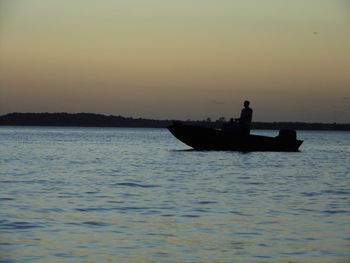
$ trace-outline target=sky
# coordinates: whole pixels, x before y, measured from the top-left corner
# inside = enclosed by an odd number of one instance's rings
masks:
[[[350,0],[146,0],[0,0],[0,115],[13,112],[88,112],[146,118],[196,120],[238,117],[244,100],[249,100],[253,109],[253,121],[293,121],[350,123]]]

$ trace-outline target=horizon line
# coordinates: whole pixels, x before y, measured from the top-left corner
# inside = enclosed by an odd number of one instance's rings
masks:
[[[67,112],[61,111],[63,112],[11,112],[0,115],[0,117],[3,117],[7,115],[16,114],[69,114],[73,115],[84,114],[99,115],[107,117],[119,117],[133,119],[137,120],[138,119],[148,120],[159,121],[173,121],[194,122],[223,122],[223,121],[219,119],[223,117],[219,117],[216,121],[209,117],[205,119],[200,120],[200,119],[195,120],[193,119],[178,119],[174,118],[160,119],[151,118],[139,117],[128,116],[109,114],[100,113],[88,112]],[[252,123],[298,123],[303,124],[301,123],[310,124],[322,124],[335,125],[333,124],[340,125],[350,125],[350,121],[349,123],[329,122],[317,122],[295,121],[252,121]],[[226,122],[230,120],[224,117]]]

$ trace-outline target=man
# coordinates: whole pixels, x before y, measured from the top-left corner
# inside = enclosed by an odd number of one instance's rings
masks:
[[[244,107],[241,112],[240,118],[236,119],[237,121],[238,119],[240,129],[243,135],[249,135],[250,131],[250,127],[252,119],[252,115],[253,111],[249,106],[250,102],[246,100],[245,102],[244,100]]]

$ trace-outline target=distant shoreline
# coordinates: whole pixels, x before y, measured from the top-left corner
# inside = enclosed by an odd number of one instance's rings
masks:
[[[179,121],[183,123],[215,128],[220,128],[224,122],[222,118],[215,121],[208,120],[196,121],[189,120],[185,121],[177,120],[159,120],[127,117],[89,113],[10,113],[5,115],[0,116],[0,126],[52,126],[75,127],[118,127],[151,128],[165,128],[172,124],[175,121]],[[350,124],[326,123],[287,122],[252,122],[252,129],[275,130],[283,129],[306,130],[325,130],[346,131],[350,131]]]

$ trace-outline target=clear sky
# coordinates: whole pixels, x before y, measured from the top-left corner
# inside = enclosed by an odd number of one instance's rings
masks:
[[[87,112],[161,119],[200,119],[238,116],[244,99],[249,99],[254,112],[253,121],[294,121],[350,123],[350,0],[140,0],[0,0],[0,114],[15,112]]]

